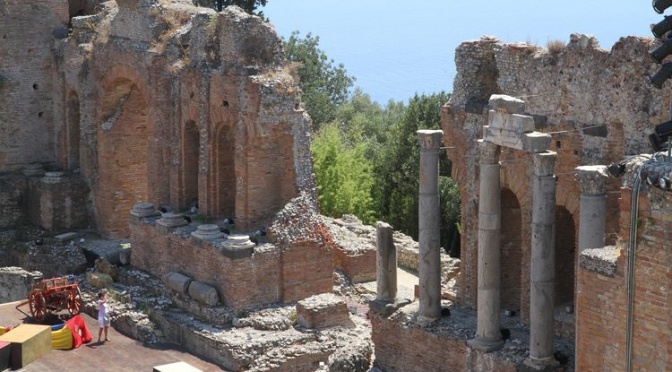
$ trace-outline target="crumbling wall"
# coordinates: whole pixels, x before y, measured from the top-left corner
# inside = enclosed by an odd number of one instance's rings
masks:
[[[30,272],[18,267],[0,267],[0,303],[4,303],[16,301],[21,301],[27,299],[30,292],[35,281],[41,278],[42,274],[38,271]]]
[[[36,0],[16,1],[8,0],[0,4],[0,90],[0,171],[13,171],[18,170],[31,163],[54,163],[53,122],[53,103],[52,98],[54,63],[51,46],[53,41],[67,34],[68,14],[68,0]]]
[[[487,100],[491,94],[506,94],[522,98],[526,103],[526,112],[535,118],[535,131],[550,133],[552,137],[551,150],[558,153],[555,171],[558,177],[556,201],[558,224],[556,238],[558,267],[564,267],[564,274],[556,272],[556,279],[568,281],[559,290],[567,293],[574,279],[567,277],[577,260],[578,216],[580,190],[574,179],[574,168],[581,165],[609,164],[620,160],[624,155],[650,151],[647,137],[651,127],[668,119],[669,89],[658,90],[649,84],[648,77],[657,67],[646,54],[652,46],[652,40],[632,37],[621,38],[610,51],[599,48],[595,39],[584,35],[572,35],[567,46],[550,50],[522,43],[505,44],[491,38],[462,43],[456,50],[457,74],[450,103],[442,108],[442,124],[447,154],[453,163],[452,176],[459,184],[462,203],[461,222],[464,237],[461,241],[461,273],[458,298],[462,304],[476,307],[478,202],[480,154],[475,142],[482,137],[482,127],[487,124]],[[527,318],[529,307],[529,280],[530,230],[532,199],[531,191],[532,157],[519,151],[504,148],[501,154],[501,186],[509,201],[506,207],[515,219],[503,218],[503,224],[510,224],[503,231],[503,249],[515,249],[503,252],[503,275],[511,275],[511,267],[520,266],[520,274],[502,280],[520,284],[520,290],[503,296],[521,297],[511,301],[519,304],[523,319]],[[607,243],[613,243],[620,232],[617,193],[619,185],[615,179],[607,183]]]
[[[190,1],[167,2],[145,0],[137,2],[122,1],[116,6],[107,2],[96,15],[73,18],[70,37],[57,43],[56,57],[59,80],[53,98],[62,108],[56,113],[55,128],[59,162],[62,167],[81,167],[81,174],[91,191],[91,213],[99,230],[109,237],[128,237],[127,214],[135,202],[146,201],[182,210],[198,205],[199,213],[215,218],[233,217],[239,227],[250,228],[268,224],[279,210],[300,191],[314,189],[307,131],[308,119],[299,106],[299,93],[284,55],[281,41],[269,24],[232,6],[219,13],[207,8],[194,7]]]
[[[26,222],[27,218],[26,207],[27,207],[28,183],[28,179],[22,176],[16,175],[2,175],[0,178],[0,230],[13,229],[18,225]]]
[[[333,288],[333,254],[329,241],[330,237],[315,210],[314,200],[305,196],[294,199],[283,208],[269,228],[268,244],[258,245],[248,254],[222,249],[222,240],[205,241],[190,236],[196,229],[196,223],[179,228],[167,228],[156,221],[157,217],[141,218],[131,217],[130,230],[133,247],[131,264],[162,278],[174,271],[216,288],[224,305],[234,309],[240,309],[279,302],[293,302],[317,294],[330,292]]]
[[[581,255],[577,287],[577,370],[626,370],[627,352],[627,318],[632,315],[633,329],[631,338],[632,352],[632,370],[672,370],[672,321],[670,317],[672,298],[672,244],[670,238],[672,223],[669,217],[669,211],[672,206],[672,195],[669,191],[650,186],[643,182],[639,198],[639,205],[634,220],[631,208],[633,185],[627,181],[620,193],[622,240],[617,246],[586,250]],[[630,308],[628,299],[628,283],[631,275],[629,242],[631,223],[637,224],[636,253],[634,260],[634,303]],[[664,166],[666,175],[670,172],[669,163]]]

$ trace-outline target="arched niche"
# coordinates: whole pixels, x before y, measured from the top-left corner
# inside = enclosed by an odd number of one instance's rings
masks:
[[[128,213],[135,203],[141,201],[151,201],[148,161],[153,154],[148,140],[154,136],[154,129],[148,114],[148,104],[146,98],[135,82],[125,78],[117,78],[108,84],[101,103],[102,109],[97,126],[97,150],[98,178],[96,185],[95,202],[99,229],[108,237],[117,238],[128,236]]]

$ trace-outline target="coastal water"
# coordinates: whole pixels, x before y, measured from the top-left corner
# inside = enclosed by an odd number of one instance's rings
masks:
[[[626,1],[608,1],[609,8],[597,8],[595,2],[572,0],[560,1],[516,0],[497,2],[478,2],[463,0],[415,0],[411,2],[395,0],[268,0],[267,6],[262,9],[280,35],[286,38],[296,29],[304,36],[309,32],[320,37],[320,48],[337,63],[342,63],[350,75],[357,79],[356,85],[382,105],[389,100],[406,101],[416,93],[450,92],[453,88],[452,81],[455,75],[454,50],[462,41],[477,39],[484,35],[493,35],[505,42],[526,42],[542,46],[553,39],[568,42],[571,33],[582,33],[595,35],[603,48],[608,49],[623,35],[650,36],[649,24],[662,20],[662,16],[655,13],[648,2]]]

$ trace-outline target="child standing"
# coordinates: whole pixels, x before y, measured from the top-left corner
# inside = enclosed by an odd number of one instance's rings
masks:
[[[98,321],[99,325],[98,342],[101,343],[101,337],[104,330],[105,337],[104,341],[111,341],[108,337],[108,329],[110,325],[110,320],[108,312],[108,306],[106,300],[106,292],[102,291],[98,293]]]

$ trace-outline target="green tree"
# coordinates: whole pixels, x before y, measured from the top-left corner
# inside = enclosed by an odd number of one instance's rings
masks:
[[[373,189],[373,196],[376,207],[382,218],[391,224],[396,229],[404,232],[418,239],[418,217],[419,163],[420,151],[417,139],[417,129],[440,129],[440,107],[448,101],[449,94],[442,92],[429,95],[416,95],[410,100],[401,117],[388,128],[388,138],[376,153],[374,160],[374,170],[376,182]],[[459,220],[459,194],[454,183],[447,180],[440,180],[440,196],[449,200],[442,199],[442,229],[451,229]],[[443,150],[440,157],[440,175],[449,177],[451,165]],[[448,246],[452,232],[442,230],[442,245]]]
[[[212,8],[218,11],[221,11],[225,8],[232,5],[236,5],[243,9],[245,12],[263,17],[263,12],[257,12],[257,7],[263,7],[267,4],[267,0],[194,0],[194,3],[199,6],[208,7]]]
[[[284,44],[286,56],[288,60],[299,63],[298,71],[299,79],[299,86],[302,91],[302,100],[308,113],[313,121],[313,131],[316,132],[324,124],[335,119],[337,108],[349,98],[349,90],[353,86],[355,78],[348,75],[342,64],[335,65],[333,59],[329,59],[324,51],[319,48],[319,37],[308,33],[305,38],[301,38],[299,31],[294,31]]]
[[[313,155],[313,165],[318,187],[318,197],[322,214],[334,217],[340,217],[344,214],[353,214],[357,216],[364,222],[369,224],[375,222],[371,189],[374,182],[370,163],[364,155],[365,151],[365,145],[346,146],[336,125],[332,123],[324,126],[313,141],[311,147]]]

